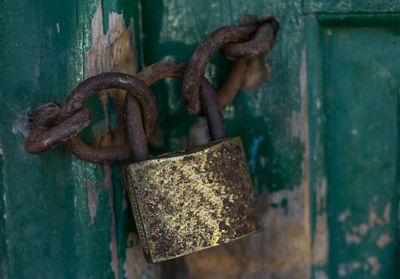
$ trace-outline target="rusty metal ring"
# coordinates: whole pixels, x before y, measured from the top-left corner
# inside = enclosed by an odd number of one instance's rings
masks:
[[[275,18],[271,18],[261,23],[258,29],[252,39],[248,41],[241,43],[229,43],[220,48],[220,52],[222,55],[230,59],[247,59],[257,57],[267,53],[275,39],[277,32],[279,28],[279,22]]]
[[[225,127],[215,91],[209,81],[202,75],[200,78],[201,95],[203,107],[208,121],[214,125],[210,125],[210,133],[212,137],[216,139],[225,137]],[[162,79],[171,77],[183,80],[187,67],[187,65],[183,63],[174,61],[165,61],[152,64],[144,69],[138,74],[138,78],[144,81],[149,86]],[[131,118],[138,114],[133,106],[127,110],[127,119]],[[131,106],[130,102],[134,102],[133,98],[128,97],[127,100],[128,105]],[[128,127],[128,135],[130,133]],[[137,137],[131,137],[136,139]],[[135,146],[131,147],[135,149]]]
[[[194,53],[189,63],[183,83],[183,100],[191,115],[199,115],[201,111],[199,92],[199,82],[200,78],[203,74],[205,68],[208,63],[217,50],[231,43],[239,46],[229,47],[226,55],[249,58],[256,54],[261,55],[269,49],[275,37],[276,30],[278,27],[278,22],[273,18],[263,21],[262,29],[258,32],[261,23],[254,22],[239,26],[228,26],[222,27],[213,32],[202,41]],[[267,32],[269,34],[267,42],[264,42]],[[236,72],[243,72],[244,67],[240,67],[243,69]],[[256,35],[253,39],[252,37],[256,32]],[[239,81],[235,87],[238,88]],[[229,53],[230,50],[234,53]],[[244,63],[239,64],[244,65]]]
[[[199,91],[200,79],[203,74],[205,68],[208,63],[217,50],[227,43],[234,43],[243,42],[250,39],[250,36],[258,29],[258,24],[254,23],[243,26],[227,26],[219,28],[213,32],[202,41],[194,53],[188,65],[183,82],[183,100],[190,114],[195,115],[200,114],[201,110]]]
[[[24,144],[25,148],[29,153],[34,154],[40,153],[60,144],[74,137],[81,131],[90,124],[91,118],[91,112],[87,109],[84,108],[79,110],[73,115],[69,118],[62,122],[52,127],[51,126],[43,125],[36,126],[36,127],[27,137]],[[40,116],[35,118],[35,114],[39,114],[43,107],[48,105],[48,103],[37,108],[34,113],[34,119],[37,123],[41,121]]]
[[[85,101],[99,91],[107,89],[119,89],[126,90],[128,94],[134,97],[139,101],[143,108],[144,114],[144,128],[147,140],[150,140],[157,128],[158,122],[158,107],[156,99],[150,88],[142,81],[136,77],[127,74],[119,73],[104,73],[88,79],[79,84],[75,89],[71,91],[65,99],[62,105],[60,115],[65,118],[69,118],[71,114],[80,109]],[[102,148],[97,148],[91,147],[82,142],[77,136],[65,142],[66,147],[78,158],[85,161],[95,163],[102,163],[111,164],[124,161],[132,157],[130,146],[126,143],[110,147]],[[142,126],[141,123],[133,123]]]

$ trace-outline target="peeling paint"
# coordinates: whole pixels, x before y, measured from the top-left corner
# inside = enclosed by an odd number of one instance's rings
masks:
[[[349,216],[350,218],[351,213],[349,209],[347,209],[339,215],[338,220],[341,222],[347,221],[346,220]]]
[[[390,241],[390,235],[387,233],[383,233],[385,234],[382,234],[376,242],[376,245],[381,248],[382,248],[387,245]]]
[[[360,244],[362,240],[361,237],[353,234],[346,233],[345,236],[345,240],[347,244]]]
[[[375,224],[382,226],[384,225],[384,220],[380,218],[379,217],[377,213],[374,208],[374,206],[370,204],[369,207],[369,226],[370,228],[374,228]]]
[[[367,259],[367,263],[368,261],[370,268],[371,266],[371,275],[377,275],[381,267],[381,266],[379,262],[377,257],[370,257],[368,258]]]
[[[361,224],[357,226],[353,226],[352,228],[352,232],[354,233],[358,233],[362,236],[366,235],[367,231],[368,233],[369,228],[367,224],[363,223],[361,223]]]
[[[352,276],[356,270],[362,268],[362,264],[358,262],[350,262],[346,264],[341,263],[338,267],[338,276],[341,277],[345,277]]]
[[[139,244],[139,241],[134,233],[129,233],[127,241],[128,243],[128,247],[125,252],[125,261],[123,266],[124,270],[124,278],[129,279],[152,278],[161,278],[161,266],[159,265],[150,264],[146,262],[144,256],[143,251]]]
[[[383,215],[384,219],[387,225],[388,224],[389,224],[391,220],[390,221],[391,206],[391,202],[388,202],[385,207]]]
[[[326,264],[328,259],[328,231],[327,218],[327,214],[324,212],[323,214],[319,215],[316,216],[316,223],[315,225],[316,229],[314,237],[313,248],[313,264],[316,265],[321,265],[319,266]]]
[[[104,72],[119,72],[131,74],[135,74],[137,69],[136,60],[136,51],[134,42],[133,23],[132,18],[128,28],[125,27],[123,15],[112,11],[108,16],[108,32],[104,35],[103,28],[103,17],[100,1],[91,21],[91,31],[92,47],[85,55],[85,78]],[[125,96],[125,91],[113,89],[97,92],[103,106],[105,121],[105,128],[96,138],[96,146],[110,146],[124,142],[126,138],[122,120]],[[110,244],[111,256],[111,267],[114,273],[115,279],[120,277],[118,256],[117,223],[114,202],[114,191],[112,179],[112,166],[102,165],[103,175],[103,180],[99,183],[99,187],[95,192],[88,184],[88,205],[92,221],[96,213],[98,201],[98,196],[104,189],[108,189],[110,193],[109,199],[109,203],[111,214],[111,240]],[[108,93],[110,91],[117,117],[117,127],[111,132],[110,114],[110,106]],[[123,211],[126,207],[126,200],[124,200]],[[124,273],[129,273],[126,269]]]
[[[100,192],[104,189],[98,188],[96,191],[94,186],[96,182],[91,181],[87,181],[89,182],[86,182],[87,191],[88,207],[90,218],[90,225],[93,225],[97,210],[99,201],[99,196]],[[74,199],[74,203],[76,203],[76,196]]]

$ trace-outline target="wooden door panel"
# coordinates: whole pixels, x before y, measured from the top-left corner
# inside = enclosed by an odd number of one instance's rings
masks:
[[[326,226],[325,236],[328,243],[325,261],[315,263],[315,274],[328,273],[330,278],[395,278],[397,273],[398,205],[398,97],[400,86],[399,50],[400,38],[395,26],[399,24],[397,16],[322,15],[308,18],[308,47],[310,103],[310,134],[312,138],[311,151],[313,170],[314,191],[316,199],[314,206],[314,242],[321,236],[317,233],[324,231],[320,226]],[[318,270],[325,265],[325,271]]]

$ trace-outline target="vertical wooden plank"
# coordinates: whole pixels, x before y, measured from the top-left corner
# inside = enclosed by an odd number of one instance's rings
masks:
[[[397,64],[399,37],[392,27],[398,25],[399,16],[387,14],[353,15],[317,15],[318,21],[311,16],[307,20],[307,39],[309,71],[309,88],[313,103],[310,102],[311,170],[312,193],[316,200],[312,212],[314,223],[314,247],[317,247],[319,234],[318,221],[320,216],[328,216],[329,227],[322,230],[329,241],[329,254],[325,254],[323,265],[314,261],[314,278],[379,278],[397,278],[398,216],[398,113],[399,71]],[[327,181],[321,184],[319,180],[325,176]]]
[[[1,1],[2,14],[0,18],[2,31],[0,64],[5,71],[0,78],[1,82],[0,88],[2,109],[0,115],[2,132],[0,136],[2,165],[1,184],[2,204],[0,210],[2,214],[1,230],[2,240],[2,270],[6,270],[3,275],[9,278],[108,278],[113,277],[109,245],[111,223],[108,191],[97,193],[97,189],[102,187],[102,172],[98,166],[84,163],[74,158],[65,149],[57,148],[41,155],[32,156],[25,152],[23,146],[24,139],[29,129],[28,113],[36,106],[47,101],[54,100],[61,102],[67,93],[84,78],[84,51],[90,47],[90,18],[98,5],[97,1]],[[90,135],[93,130],[85,132]]]
[[[327,88],[329,121],[327,128],[329,132],[328,151],[329,163],[328,168],[330,209],[332,213],[330,220],[332,264],[337,266],[338,277],[354,278],[367,275],[371,278],[394,278],[396,262],[395,257],[396,253],[395,244],[397,237],[397,163],[397,95],[399,91],[399,70],[393,65],[399,65],[399,61],[394,61],[400,54],[397,45],[400,41],[398,36],[393,34],[391,30],[380,28],[361,28],[335,29],[326,30],[327,55],[329,60],[327,71]],[[385,53],[380,52],[384,46]]]
[[[307,80],[308,102],[308,115],[310,146],[310,219],[312,242],[312,261],[313,267],[312,278],[322,279],[328,278],[329,270],[329,236],[328,223],[327,200],[327,183],[325,147],[326,137],[324,127],[326,122],[325,107],[326,102],[324,96],[321,92],[324,87],[325,68],[323,63],[324,59],[323,42],[322,30],[318,21],[315,16],[307,16],[305,20],[306,48],[307,58]]]

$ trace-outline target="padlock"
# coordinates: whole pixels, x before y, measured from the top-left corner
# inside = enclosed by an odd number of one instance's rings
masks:
[[[153,263],[179,257],[191,253],[239,239],[259,231],[261,227],[255,206],[255,196],[245,155],[240,137],[225,138],[225,127],[215,94],[206,94],[204,89],[201,95],[203,109],[206,115],[212,140],[208,144],[181,151],[166,154],[153,158],[122,166],[122,172],[134,214],[140,240],[146,259]]]

